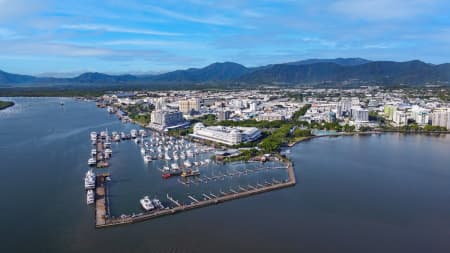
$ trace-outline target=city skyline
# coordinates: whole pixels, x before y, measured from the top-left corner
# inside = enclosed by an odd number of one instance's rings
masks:
[[[99,3],[84,1],[66,1],[62,3],[50,0],[40,1],[15,1],[1,0],[0,5],[0,69],[10,72],[37,75],[44,73],[55,75],[63,75],[92,71],[111,73],[155,73],[191,67],[203,67],[213,62],[234,61],[250,67],[310,58],[360,57],[372,60],[387,60],[404,61],[417,59],[436,64],[448,61],[450,54],[448,49],[450,20],[446,15],[449,4],[444,1],[401,1],[380,0],[367,3],[352,0],[324,1],[312,4],[305,1],[228,1],[224,3],[191,0],[181,3],[170,1],[163,3],[151,1],[129,1],[125,4],[118,1],[107,1]]]

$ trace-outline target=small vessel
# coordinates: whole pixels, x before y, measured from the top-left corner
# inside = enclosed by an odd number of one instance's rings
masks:
[[[108,148],[106,150],[105,148],[105,153],[107,156],[111,156],[112,154],[112,149]]]
[[[180,175],[183,177],[187,177],[200,175],[200,171],[197,169],[189,169],[185,171]]]
[[[140,203],[144,210],[149,211],[153,210],[154,208],[155,210],[154,204],[153,206],[152,202],[148,196],[143,196],[145,197],[140,200]]]
[[[189,160],[185,160],[184,163],[183,163],[186,168],[188,168],[192,167],[192,165],[190,161]]]
[[[172,169],[175,170],[179,170],[180,169],[178,164],[176,163],[172,163],[171,166]]]
[[[95,174],[92,170],[92,169],[88,171],[85,176],[85,189],[91,189],[95,188]]]
[[[142,146],[140,150],[140,151],[143,156],[146,152],[144,148]]]
[[[137,137],[137,130],[133,129],[130,131],[131,137],[132,139],[133,137],[133,139]]]
[[[91,189],[89,189],[86,194],[86,200],[88,205],[93,204],[95,199],[94,195],[94,191]]]
[[[88,165],[96,165],[96,160],[93,158],[89,158],[88,161]]]
[[[155,198],[151,200],[153,201],[152,202],[155,207],[160,209],[164,209],[164,207],[159,199]]]
[[[97,133],[96,132],[92,132],[91,131],[90,136],[91,141],[96,141],[97,139]]]
[[[152,161],[152,159],[150,155],[145,155],[143,159],[144,159],[144,162],[148,163]]]
[[[97,150],[95,149],[91,149],[91,155],[94,156],[97,154]]]

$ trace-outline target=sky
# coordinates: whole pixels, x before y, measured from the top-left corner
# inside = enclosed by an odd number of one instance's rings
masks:
[[[404,61],[417,59],[436,64],[450,62],[450,1],[446,0],[314,0],[256,0],[252,1],[240,0],[214,1],[209,0],[159,1],[131,0],[63,0],[0,0],[0,69],[8,72],[37,75],[68,76],[87,71],[110,73],[130,73],[139,74],[156,73],[193,67],[202,67],[215,62],[233,61],[249,67],[313,58],[360,57],[372,60],[387,60]]]

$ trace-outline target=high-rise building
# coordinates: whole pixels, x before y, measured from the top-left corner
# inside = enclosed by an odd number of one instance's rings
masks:
[[[352,107],[351,112],[352,119],[356,122],[360,123],[363,122],[368,122],[368,110],[360,107]]]
[[[445,127],[448,129],[450,129],[450,111],[447,109],[439,109],[441,110],[437,110],[433,111],[431,118],[432,124],[434,126],[438,126]]]
[[[193,112],[198,112],[200,109],[200,103],[201,103],[199,98],[190,98],[192,99],[188,99],[179,101],[179,111],[180,111],[184,114],[190,114]]]
[[[217,113],[217,119],[218,121],[222,121],[230,119],[231,113],[230,111],[224,110],[219,110]]]

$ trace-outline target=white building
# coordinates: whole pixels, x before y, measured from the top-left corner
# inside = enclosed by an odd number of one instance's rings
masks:
[[[352,107],[351,110],[352,119],[356,122],[358,123],[367,122],[369,121],[368,116],[368,110],[360,107]]]
[[[419,125],[424,125],[428,124],[429,118],[429,110],[426,109],[416,105],[413,105],[411,111],[411,118]]]
[[[213,126],[207,127],[200,123],[196,123],[193,128],[194,132],[191,136],[201,139],[207,140],[224,144],[229,145],[236,145],[242,142],[248,142],[253,141],[259,138],[261,134],[260,130],[254,127],[235,127]]]
[[[201,103],[199,98],[190,98],[192,99],[188,99],[179,101],[179,111],[180,111],[184,114],[189,114],[192,112],[198,112],[200,109],[200,103]]]
[[[407,123],[407,115],[405,111],[396,110],[393,115],[393,123],[397,126],[405,126]]]
[[[260,121],[264,121],[262,120],[268,121],[281,120],[285,120],[285,117],[282,115],[281,114],[272,112],[273,113],[265,113],[258,115],[257,120]]]
[[[442,110],[437,110],[433,111],[432,116],[432,125],[434,126],[438,126],[445,127],[448,129],[450,129],[450,111],[447,109],[440,109]]]

